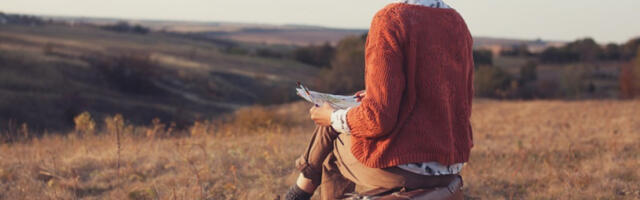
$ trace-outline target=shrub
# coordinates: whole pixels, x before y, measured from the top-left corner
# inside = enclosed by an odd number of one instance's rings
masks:
[[[638,54],[634,60],[622,68],[619,80],[620,94],[621,98],[632,98],[640,96],[640,51],[639,49]]]
[[[525,65],[520,68],[520,82],[521,84],[525,84],[529,82],[536,81],[537,79],[537,65],[536,63],[532,61],[528,61]]]
[[[149,95],[157,95],[162,94],[163,90],[155,85],[154,81],[158,75],[159,66],[151,58],[150,54],[145,52],[136,52],[134,53],[129,53],[116,56],[102,56],[100,55],[88,57],[88,62],[102,72],[108,82],[113,85],[119,90],[127,93]]]
[[[522,44],[518,45],[514,45],[512,49],[505,50],[501,50],[500,53],[501,56],[523,57],[530,56],[533,54],[529,51],[529,47],[525,44]]]
[[[599,44],[598,44],[591,38],[584,38],[586,39],[577,40],[573,42],[566,45],[565,47],[568,51],[573,52],[579,55],[579,60],[588,62],[589,61],[593,61],[598,59],[599,55],[601,55],[603,50],[602,49]]]
[[[76,133],[82,134],[83,135],[94,134],[96,125],[89,112],[84,112],[74,118],[75,129]]]
[[[573,99],[575,98],[579,99],[585,97],[587,91],[589,90],[588,77],[589,74],[587,69],[583,66],[576,65],[572,65],[565,68],[562,75],[561,80],[561,89],[564,97]]]
[[[559,89],[559,85],[558,81],[554,80],[541,80],[536,83],[535,94],[534,98],[554,98],[558,97]]]
[[[580,39],[573,42],[569,43],[562,47],[551,47],[544,50],[540,55],[540,61],[547,63],[565,63],[581,61],[588,62],[594,61],[602,57],[607,52],[602,49],[592,38],[583,38],[585,39]],[[610,49],[608,50],[615,51],[614,49]]]
[[[298,48],[293,51],[293,58],[298,61],[307,64],[318,67],[329,67],[330,63],[336,52],[336,49],[327,42],[325,44],[318,46],[311,45],[306,47],[302,47]]]
[[[635,89],[633,85],[633,80],[634,78],[632,72],[632,68],[630,64],[622,67],[619,80],[620,98],[627,99],[636,97],[635,96]]]
[[[166,125],[162,123],[161,122],[159,118],[154,118],[151,123],[151,126],[147,128],[145,132],[145,136],[149,138],[154,138],[160,136],[167,136],[165,131],[166,129]]]
[[[364,61],[365,36],[359,37],[353,36],[342,39],[337,46],[335,56],[331,61],[331,68],[322,72],[319,85],[324,87],[319,88],[323,90],[335,93],[350,93],[355,91],[364,89],[364,71],[365,59]]]
[[[488,50],[474,50],[473,53],[473,57],[475,66],[489,65],[493,65],[493,55],[492,51]]]
[[[3,24],[10,24],[27,25],[34,26],[39,25],[43,25],[47,22],[46,21],[39,17],[29,15],[9,14],[0,13],[0,25]]]
[[[126,131],[125,130],[125,122],[123,117],[122,114],[117,114],[115,115],[110,117],[106,117],[104,120],[105,128],[106,128],[106,132],[110,134],[121,134]]]
[[[500,68],[496,67],[488,66],[480,66],[476,71],[474,81],[475,92],[477,96],[484,97],[496,97],[503,98],[507,97],[508,93],[511,89],[514,78],[504,70]]]
[[[150,32],[150,29],[142,26],[140,25],[131,25],[127,22],[123,21],[122,21],[115,23],[117,24],[103,26],[102,29],[112,31],[124,33],[146,34]]]
[[[634,87],[636,90],[637,94],[640,94],[640,85],[640,45],[638,48],[637,55],[634,61],[633,62],[633,67],[632,71],[633,83]]]
[[[575,62],[579,60],[579,55],[576,53],[567,51],[567,50],[563,48],[550,47],[546,49],[540,54],[540,60],[545,63],[560,63]]]
[[[622,57],[622,48],[618,45],[614,43],[609,43],[611,44],[607,44],[603,50],[602,55],[601,53],[600,59],[607,60],[620,60]]]
[[[622,45],[621,55],[623,59],[628,60],[630,60],[634,58],[640,51],[640,37],[634,39],[632,39],[624,44],[625,45]]]
[[[528,61],[525,65],[520,68],[520,76],[518,82],[518,90],[516,94],[516,98],[530,99],[539,97],[536,90],[538,85],[536,84],[537,78],[537,64],[532,61]]]

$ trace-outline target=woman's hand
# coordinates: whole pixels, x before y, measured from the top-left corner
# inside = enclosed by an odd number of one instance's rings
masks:
[[[364,90],[362,90],[357,92],[354,94],[354,98],[355,97],[357,102],[359,102],[365,97],[366,93],[366,91]]]
[[[310,118],[314,121],[316,125],[323,126],[331,126],[331,116],[335,109],[329,104],[325,102],[322,106],[318,107],[315,106],[310,109]]]

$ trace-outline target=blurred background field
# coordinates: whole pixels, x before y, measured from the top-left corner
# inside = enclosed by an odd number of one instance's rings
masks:
[[[294,181],[293,161],[303,150],[314,126],[306,115],[310,105],[298,101],[293,89],[299,80],[314,89],[335,93],[348,94],[363,88],[364,47],[367,30],[327,28],[315,26],[201,22],[36,16],[0,13],[0,199],[273,199]],[[590,38],[567,41],[525,40],[484,37],[475,37],[474,54],[476,65],[475,87],[477,99],[474,103],[473,122],[475,147],[470,161],[463,172],[466,199],[640,199],[640,143],[640,102],[633,99],[640,95],[640,37],[620,43],[601,44]]]

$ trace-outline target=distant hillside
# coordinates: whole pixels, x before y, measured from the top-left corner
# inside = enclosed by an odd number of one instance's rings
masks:
[[[340,39],[350,35],[359,35],[367,33],[368,30],[360,29],[340,29],[306,25],[279,25],[223,22],[204,22],[182,21],[142,20],[124,20],[134,23],[143,25],[157,31],[161,31],[183,33],[200,33],[212,38],[229,39],[236,41],[269,44],[301,45],[318,44],[329,42],[333,44],[337,43]],[[550,46],[560,46],[566,42],[556,41],[513,39],[477,36],[474,39],[474,47],[482,49],[509,48],[519,45],[527,45],[532,52],[538,52]],[[77,24],[96,24],[100,25],[109,24],[114,24],[122,19],[100,18],[68,17],[52,17],[52,19],[61,20]]]
[[[501,38],[487,37],[474,37],[474,49],[483,49],[490,50],[495,54],[493,55],[498,55],[501,51],[506,50],[511,50],[520,46],[526,46],[529,51],[533,53],[537,53],[541,52],[549,47],[557,47],[562,46],[568,42],[560,41],[547,41],[540,39],[534,40],[512,39]]]
[[[123,20],[131,23],[138,24],[148,27],[155,31],[181,33],[194,33],[203,34],[210,38],[223,39],[228,39],[241,42],[260,43],[258,44],[300,45],[321,44],[328,42],[335,45],[339,40],[347,36],[364,34],[368,30],[350,29],[339,29],[305,25],[281,25],[259,24],[241,23],[219,22],[170,21],[154,20]],[[91,24],[100,25],[113,24],[123,19],[99,18],[69,17],[57,17],[53,16],[52,19],[60,21],[65,21],[71,24]]]
[[[187,125],[197,119],[211,118],[247,105],[280,103],[297,99],[292,91],[297,80],[310,80],[316,75],[317,69],[288,59],[269,59],[243,54],[227,53],[228,44],[223,41],[194,39],[187,36],[157,32],[141,33],[121,33],[105,30],[97,26],[76,24],[72,26],[51,23],[40,25],[18,25],[8,24],[0,25],[0,121],[1,127],[15,127],[27,122],[31,128],[38,130],[46,129],[55,130],[71,127],[74,116],[86,110],[98,118],[119,113],[130,117],[131,122],[138,124],[148,124],[157,117],[164,122],[176,122],[180,125]]]
[[[110,19],[67,17],[40,17],[0,13],[0,125],[10,124],[13,128],[24,122],[37,129],[57,130],[71,127],[75,115],[87,110],[98,118],[119,113],[130,116],[133,123],[147,124],[156,116],[164,122],[176,122],[182,126],[196,119],[209,118],[252,104],[275,104],[297,99],[291,90],[297,80],[309,81],[318,76],[320,69],[294,61],[291,54],[301,46],[329,42],[333,45],[345,36],[365,34],[367,30],[349,30],[300,25],[278,25],[139,20],[128,20]],[[559,45],[563,42],[555,42],[475,37],[475,47],[479,49],[489,49],[495,52],[525,44],[530,49]],[[516,75],[528,58],[496,59],[496,65]],[[545,71],[546,67],[541,67],[541,73],[557,74],[559,67],[554,66]],[[607,87],[613,87],[614,81],[607,81]]]

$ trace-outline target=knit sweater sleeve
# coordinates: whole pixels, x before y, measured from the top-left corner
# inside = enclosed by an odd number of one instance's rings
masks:
[[[403,67],[402,36],[404,35],[402,26],[396,13],[389,10],[382,10],[376,14],[371,25],[365,49],[365,75],[366,95],[362,100],[360,105],[350,110],[347,114],[347,122],[354,137],[373,138],[382,137],[391,133],[395,126],[398,116],[400,104],[405,86],[405,76]]]

